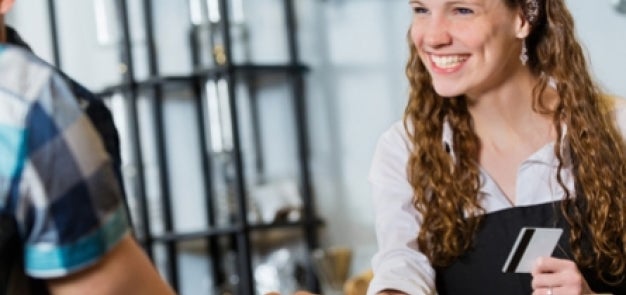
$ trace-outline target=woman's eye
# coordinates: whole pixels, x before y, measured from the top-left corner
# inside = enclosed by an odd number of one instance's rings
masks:
[[[474,11],[468,8],[458,7],[460,8],[455,8],[455,11],[459,14],[472,14],[473,12]]]
[[[426,8],[422,7],[413,7],[413,10],[415,14],[424,14],[428,12],[428,10]]]

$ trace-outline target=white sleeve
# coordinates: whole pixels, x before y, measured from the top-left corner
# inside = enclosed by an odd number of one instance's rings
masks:
[[[435,281],[435,273],[426,256],[418,250],[416,239],[419,231],[420,223],[419,215],[412,203],[412,189],[407,180],[406,167],[409,155],[409,144],[402,124],[400,121],[380,137],[374,156],[369,176],[374,202],[376,218],[375,222],[378,246],[378,251],[374,256],[372,262],[374,276],[369,286],[367,294],[372,295],[386,289],[392,289],[404,292],[408,294],[436,294]]]

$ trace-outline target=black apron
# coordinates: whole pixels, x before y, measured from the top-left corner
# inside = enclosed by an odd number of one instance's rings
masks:
[[[436,268],[436,284],[439,295],[480,295],[489,294],[528,295],[532,293],[531,274],[503,273],[502,268],[521,228],[526,226],[535,227],[558,227],[564,229],[563,233],[553,254],[554,257],[572,260],[573,256],[569,242],[569,227],[561,216],[560,209],[560,201],[556,202],[525,207],[516,207],[486,214],[475,237],[474,246],[451,265],[444,268]],[[599,293],[626,294],[626,280],[615,286],[608,285],[602,282],[593,270],[581,270],[591,289]]]

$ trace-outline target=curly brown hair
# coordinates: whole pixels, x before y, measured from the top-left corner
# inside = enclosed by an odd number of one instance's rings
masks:
[[[546,112],[552,116],[557,138],[565,138],[562,142],[557,139],[554,149],[559,164],[556,178],[566,195],[559,209],[570,226],[570,242],[575,260],[580,267],[593,268],[605,282],[622,281],[626,271],[626,197],[626,156],[624,152],[626,145],[612,117],[606,114],[612,107],[590,76],[583,51],[575,35],[573,19],[563,0],[537,0],[539,4],[527,42],[529,59],[528,66],[539,79],[533,91],[533,109],[538,112]],[[481,143],[473,128],[473,123],[465,97],[443,98],[433,90],[430,76],[419,57],[409,35],[410,58],[405,69],[410,83],[409,101],[404,116],[405,128],[413,144],[407,167],[408,180],[414,191],[413,204],[422,216],[422,226],[417,238],[419,248],[436,267],[449,265],[472,246],[473,237],[482,222],[480,216],[484,214],[478,195],[481,184],[478,161]],[[565,164],[561,144],[566,142],[571,159],[577,197],[570,193],[560,176]],[[551,77],[557,84],[558,101],[555,108],[548,110],[542,98]],[[444,118],[453,130],[454,159],[447,153],[441,141]],[[519,9],[528,14],[528,0],[504,0],[510,9]],[[568,129],[564,136],[563,124]]]

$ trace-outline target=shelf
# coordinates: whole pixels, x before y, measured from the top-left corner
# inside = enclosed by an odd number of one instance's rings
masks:
[[[157,234],[152,236],[152,241],[157,242],[173,242],[193,240],[217,236],[232,235],[244,229],[242,225],[233,225],[227,227],[215,228],[199,231],[172,233]],[[264,231],[269,230],[301,227],[305,225],[305,221],[296,221],[294,222],[278,222],[266,224],[250,224],[248,227],[249,231]],[[318,218],[314,222],[314,226],[323,226],[324,224],[322,220]]]
[[[304,226],[306,221],[297,221],[293,222],[278,222],[267,224],[250,224],[249,227],[251,231],[260,231],[278,229],[289,228],[300,227]],[[320,219],[319,218],[314,220],[314,225],[319,226],[323,226],[324,222]]]
[[[232,226],[225,228],[217,228],[200,231],[181,233],[171,233],[157,234],[152,236],[152,240],[155,242],[172,242],[193,240],[210,237],[216,236],[229,235],[235,234],[241,230],[242,226]]]
[[[106,87],[96,95],[103,97],[110,96],[115,93],[130,90],[133,86],[138,89],[145,89],[151,87],[172,83],[191,83],[199,79],[215,78],[231,74],[242,74],[246,73],[255,74],[283,74],[295,72],[298,73],[304,73],[309,71],[308,67],[302,64],[287,65],[257,64],[237,64],[239,65],[221,66],[212,68],[195,70],[188,75],[156,76],[147,78],[147,79],[133,83],[123,83]]]

